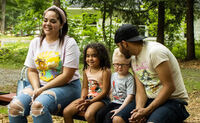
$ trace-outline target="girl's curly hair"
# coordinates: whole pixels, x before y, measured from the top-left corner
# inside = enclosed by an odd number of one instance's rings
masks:
[[[109,68],[109,70],[111,66],[110,61],[109,55],[107,50],[103,44],[99,43],[90,43],[92,44],[88,44],[84,49],[84,57],[83,55],[84,62],[84,66],[83,70],[87,69],[88,65],[86,62],[87,49],[92,48],[92,49],[96,50],[98,59],[100,60],[100,64],[99,64],[101,69],[104,69]]]

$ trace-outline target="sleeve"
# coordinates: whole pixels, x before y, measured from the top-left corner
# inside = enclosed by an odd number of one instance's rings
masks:
[[[77,68],[78,70],[79,66],[79,59],[80,53],[79,48],[76,42],[73,38],[70,38],[68,42],[67,44],[66,42],[66,46],[64,50],[65,50],[64,53],[65,51],[64,55],[64,59],[63,66],[66,67],[73,68]]]
[[[134,83],[134,79],[132,75],[131,74],[128,78],[128,79],[126,83],[126,85],[127,95],[134,94],[135,94],[135,88]]]
[[[30,43],[28,52],[26,58],[24,65],[31,68],[36,68],[34,61],[34,49],[36,49],[36,39],[33,39]]]
[[[168,53],[168,49],[165,47],[157,47],[151,51],[150,54],[150,59],[154,69],[160,64],[165,61],[168,61],[169,60]]]

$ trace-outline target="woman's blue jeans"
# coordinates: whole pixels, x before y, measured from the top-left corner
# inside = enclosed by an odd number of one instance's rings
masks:
[[[40,111],[40,114],[36,116],[31,113],[31,97],[30,95],[23,93],[13,99],[13,101],[18,100],[23,104],[23,112],[20,112],[20,115],[15,116],[10,114],[9,115],[9,119],[10,123],[25,123],[27,122],[27,118],[26,117],[30,114],[31,114],[33,119],[34,123],[52,123],[52,119],[51,114],[60,115],[62,115],[62,112],[65,107],[74,100],[78,98],[80,98],[81,90],[81,84],[79,79],[77,80],[75,80],[70,83],[60,87],[53,88],[46,90],[49,91],[54,92],[55,95],[54,96],[49,94],[42,94],[37,97],[34,101],[34,102],[38,101],[37,102],[41,103],[43,107]],[[28,87],[31,88],[32,88],[30,84]]]

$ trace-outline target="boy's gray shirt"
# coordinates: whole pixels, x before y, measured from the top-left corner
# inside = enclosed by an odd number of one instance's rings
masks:
[[[126,76],[123,78],[119,78],[119,74],[116,72],[112,74],[111,79],[111,84],[112,96],[113,98],[112,102],[120,104],[122,104],[127,96],[128,95],[133,94],[134,96],[135,92],[134,79],[131,73],[128,73],[127,76]]]

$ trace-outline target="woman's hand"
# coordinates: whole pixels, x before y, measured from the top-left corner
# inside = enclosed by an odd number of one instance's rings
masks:
[[[43,92],[42,88],[37,88],[39,89],[34,89],[32,97],[32,102]]]

